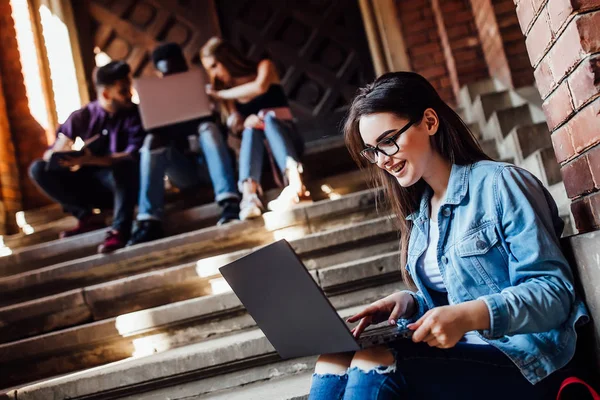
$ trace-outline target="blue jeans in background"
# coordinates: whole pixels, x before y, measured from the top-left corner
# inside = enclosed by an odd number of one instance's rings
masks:
[[[219,202],[229,199],[239,199],[235,181],[235,174],[230,154],[223,135],[214,122],[204,122],[199,125],[199,141],[202,154],[191,156],[187,155],[172,145],[152,150],[153,135],[148,135],[140,152],[140,189],[137,221],[161,220],[163,216],[165,199],[164,176],[167,175],[171,181],[177,188],[184,189],[199,185],[206,181],[203,165],[205,162],[215,194],[215,201]]]
[[[396,365],[392,367],[380,367],[367,372],[357,368],[350,368],[345,375],[314,375],[310,392],[309,400],[366,400],[411,399],[426,400],[433,399],[456,400],[546,400],[555,398],[562,380],[574,373],[573,367],[569,365],[550,375],[535,385],[530,383],[508,357],[490,345],[469,344],[459,342],[454,348],[446,349],[432,348],[423,343],[414,344],[411,340],[405,339],[394,342],[391,346],[396,356]]]
[[[239,160],[239,180],[240,186],[245,180],[251,179],[259,184],[261,181],[265,148],[264,140],[266,139],[268,143],[272,154],[279,169],[285,177],[288,159],[300,163],[297,148],[299,144],[295,143],[299,140],[293,129],[293,126],[289,122],[280,120],[270,115],[263,120],[265,125],[264,129],[247,128],[243,130]]]

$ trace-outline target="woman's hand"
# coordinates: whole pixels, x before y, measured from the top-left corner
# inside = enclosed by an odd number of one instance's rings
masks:
[[[438,307],[428,310],[417,322],[407,325],[409,329],[414,331],[412,338],[413,342],[426,342],[430,347],[447,348],[454,347],[459,340],[469,331],[476,330],[489,329],[489,314],[487,306],[482,300],[476,300],[454,305]]]
[[[397,319],[407,314],[407,310],[412,310],[414,307],[414,299],[409,293],[403,292],[397,292],[373,303],[360,312],[346,320],[351,323],[360,320],[359,324],[351,331],[355,337],[359,337],[362,333],[369,325],[383,322],[387,319],[390,325],[396,324]]]
[[[211,84],[206,84],[205,89],[208,96],[215,100],[220,100],[221,98],[219,94],[219,91],[214,90]]]
[[[264,129],[264,122],[255,114],[251,114],[253,115],[248,116],[244,122],[244,127],[247,128]]]

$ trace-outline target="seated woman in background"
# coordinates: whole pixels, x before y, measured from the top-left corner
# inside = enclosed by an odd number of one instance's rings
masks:
[[[212,86],[206,90],[213,98],[220,102],[228,115],[228,125],[234,134],[239,134],[243,129],[239,159],[239,189],[243,195],[240,207],[240,219],[244,220],[259,217],[263,211],[263,206],[259,196],[262,190],[260,185],[265,151],[265,138],[275,161],[287,185],[277,199],[269,203],[269,209],[283,209],[310,199],[302,180],[302,166],[299,159],[299,153],[302,147],[300,138],[294,128],[288,102],[274,65],[271,60],[265,59],[257,63],[243,57],[233,45],[219,38],[213,37],[202,47],[200,54],[201,60],[212,81]]]
[[[460,117],[442,100],[428,81],[416,73],[400,72],[384,75],[359,91],[351,106],[345,126],[345,139],[351,154],[359,163],[371,170],[396,216],[401,238],[401,270],[405,284],[415,289],[399,291],[372,304],[348,320],[359,324],[352,331],[357,337],[371,324],[386,322],[413,330],[412,339],[400,339],[385,347],[374,347],[354,353],[322,355],[318,360],[310,394],[310,400],[355,399],[555,399],[562,380],[573,373],[577,334],[575,328],[589,319],[584,305],[575,293],[573,273],[561,250],[559,240],[564,226],[552,197],[537,178],[527,171],[509,164],[490,161]]]

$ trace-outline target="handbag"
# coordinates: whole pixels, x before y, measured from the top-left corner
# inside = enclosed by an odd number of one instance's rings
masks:
[[[566,387],[577,384],[585,386],[589,392],[592,400],[600,400],[600,396],[591,386],[581,379],[574,377],[569,377],[564,380],[561,385],[559,391],[557,395],[556,400],[567,400],[563,398],[563,393]]]

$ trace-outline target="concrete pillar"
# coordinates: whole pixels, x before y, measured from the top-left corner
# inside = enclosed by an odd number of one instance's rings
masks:
[[[596,53],[600,52],[600,0],[515,0],[520,24],[524,34],[531,63],[535,70],[535,79],[544,102],[543,107],[551,133],[557,159],[560,164],[567,194],[572,201],[571,207],[579,233],[600,228],[600,56]]]

